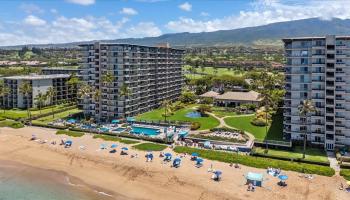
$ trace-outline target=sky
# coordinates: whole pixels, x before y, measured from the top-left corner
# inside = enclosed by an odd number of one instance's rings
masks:
[[[271,23],[318,17],[326,21],[333,18],[350,19],[350,0],[21,0],[0,0],[0,46],[10,45],[59,43],[107,39],[114,39],[136,37],[153,37],[168,33],[187,32],[205,32],[263,25]]]

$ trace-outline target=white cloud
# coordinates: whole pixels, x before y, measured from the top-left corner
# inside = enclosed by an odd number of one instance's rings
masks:
[[[67,2],[77,4],[86,6],[90,5],[95,4],[95,0],[66,0]]]
[[[152,22],[140,22],[138,24],[127,29],[127,33],[131,35],[133,35],[133,37],[153,37],[158,36],[162,34],[161,30]]]
[[[23,22],[24,22],[24,24],[32,26],[42,26],[46,24],[46,21],[40,18],[33,15],[30,15],[26,17]]]
[[[131,8],[128,8],[124,7],[120,12],[121,14],[130,15],[137,15],[138,13],[135,9]]]
[[[128,25],[129,20],[126,16],[116,21],[112,21],[104,17],[95,17],[91,16],[83,17],[73,17],[71,18],[63,16],[57,16],[51,21],[46,21],[35,16],[31,15],[24,19],[22,23],[10,22],[0,22],[0,23],[4,28],[0,30],[0,46],[26,44],[64,43],[69,42],[84,41],[95,40],[114,39],[134,37],[157,36],[163,33],[161,31],[153,22],[142,22],[132,25]]]
[[[226,17],[207,20],[197,20],[190,18],[180,17],[179,19],[170,21],[165,25],[168,29],[174,32],[198,32],[209,31],[224,30],[247,27],[263,25],[271,23],[287,21],[310,18],[320,18],[325,20],[333,18],[348,19],[350,18],[350,5],[347,0],[331,1],[319,1],[315,0],[302,2],[297,4],[284,4],[277,1],[269,0],[259,1],[252,4],[253,9],[245,11],[240,11],[240,13],[236,15],[226,16]]]
[[[178,6],[181,10],[186,11],[188,12],[192,10],[192,5],[190,3],[186,2]]]
[[[50,12],[53,14],[57,14],[59,12],[57,10],[52,8],[51,10],[50,8]]]
[[[206,12],[202,12],[201,11],[200,16],[206,17],[211,15],[210,14]]]
[[[38,6],[34,4],[22,3],[19,7],[21,10],[28,14],[38,13],[39,14],[44,13],[44,10]]]

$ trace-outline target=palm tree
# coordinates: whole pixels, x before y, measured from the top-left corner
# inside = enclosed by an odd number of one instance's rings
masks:
[[[102,83],[106,85],[107,85],[108,89],[108,94],[107,94],[109,98],[109,93],[110,95],[111,93],[110,89],[111,87],[111,86],[115,79],[115,77],[112,73],[108,72],[103,75],[102,76]],[[110,114],[109,116],[108,114],[107,119],[109,121]],[[109,100],[111,99],[107,99]],[[107,101],[109,102],[111,101]]]
[[[127,98],[130,94],[131,95],[132,92],[130,88],[125,84],[124,84],[120,87],[119,91],[119,95],[125,97],[123,98]],[[123,107],[124,111],[124,116],[125,114],[126,107],[126,102],[124,102],[124,109]]]
[[[4,97],[8,95],[10,92],[10,88],[6,86],[3,84],[1,84],[0,87],[0,96],[2,99],[1,105],[3,109],[4,114],[5,112],[5,108]]]
[[[96,102],[99,101],[100,101],[101,94],[100,90],[96,89],[94,89],[93,97]]]
[[[31,121],[31,118],[29,109],[30,105],[29,104],[29,96],[32,91],[32,87],[30,83],[31,82],[25,81],[23,81],[19,87],[19,89],[20,93],[21,93],[25,96],[26,100],[27,114],[30,121]]]
[[[44,94],[40,92],[38,94],[34,99],[36,102],[39,108],[40,113],[41,115],[41,111],[43,104],[44,106],[46,99],[47,101],[47,96]]]
[[[167,111],[169,110],[169,105],[171,102],[167,99],[166,99],[162,101],[162,107],[164,107],[164,120],[166,123],[167,113],[168,115]]]
[[[84,99],[90,97],[92,90],[91,86],[86,84],[83,84],[79,89],[77,94],[79,98]],[[86,116],[84,111],[84,119],[86,119]]]
[[[66,83],[68,84],[68,88],[73,91],[68,92],[70,93],[68,94],[74,94],[73,90],[74,91],[77,91],[77,88],[80,83],[81,83],[80,79],[76,76],[77,75],[73,73],[73,75],[72,73],[69,79]],[[71,101],[75,100],[73,98],[75,97],[71,96]]]
[[[300,119],[301,118],[307,119],[302,121],[305,123],[304,124],[304,126],[307,126],[310,120],[311,115],[310,115],[311,113],[316,111],[316,109],[311,99],[305,99],[307,100],[303,100],[302,104],[300,104],[298,108],[299,110]],[[305,159],[306,146],[307,138],[307,131],[308,131],[307,127],[305,127],[304,134],[303,155],[303,159]]]
[[[272,108],[274,107],[274,103],[271,95],[270,90],[268,90],[264,89],[259,95],[259,97],[261,100],[261,104],[264,105],[265,109],[265,124],[266,122],[265,130],[265,134],[267,138],[268,128],[268,115],[270,108]],[[268,149],[268,143],[266,139],[266,149]]]
[[[49,87],[46,93],[46,95],[49,99],[50,101],[50,105],[54,105],[53,104],[53,98],[56,94],[56,90],[52,87]],[[54,107],[52,106],[52,115],[54,119]]]

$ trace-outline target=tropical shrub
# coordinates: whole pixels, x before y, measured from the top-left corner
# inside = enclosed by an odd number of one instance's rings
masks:
[[[265,119],[261,118],[253,118],[251,122],[251,124],[252,124],[256,126],[266,126],[267,124]]]
[[[341,169],[340,174],[342,176],[347,180],[350,181],[350,169]]]
[[[201,125],[200,122],[192,122],[191,126],[191,130],[195,130],[199,129]]]
[[[195,103],[196,97],[196,95],[194,93],[190,92],[185,92],[181,94],[180,98],[179,98],[182,103],[187,104]]]

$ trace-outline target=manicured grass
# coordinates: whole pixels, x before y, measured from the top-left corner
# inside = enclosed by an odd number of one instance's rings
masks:
[[[134,144],[139,143],[139,141],[133,140],[123,139],[119,137],[107,135],[105,135],[97,134],[92,137],[95,139],[99,138],[106,141],[113,141],[122,143],[127,144]]]
[[[212,109],[212,113],[216,115],[216,116],[221,118],[223,117],[230,116],[234,116],[238,115],[234,112],[228,111],[226,108],[222,107],[213,107]]]
[[[38,120],[34,120],[32,121],[39,124],[43,124],[47,125],[50,122],[54,121],[58,119],[62,119],[66,118],[70,115],[82,112],[82,111],[76,108],[74,109],[68,110],[60,113],[56,113],[54,116],[54,117],[51,115],[44,117],[36,119]]]
[[[219,76],[222,75],[228,75],[243,76],[245,73],[243,71],[235,70],[229,70],[229,68],[217,68],[217,74],[215,74]],[[204,67],[204,72],[201,67],[200,67],[196,69],[197,74],[198,73],[202,73],[210,75],[215,75],[214,70],[216,68],[212,67]],[[183,69],[188,70],[190,67],[191,66],[187,65],[183,67]]]
[[[167,120],[175,121],[192,122],[199,122],[202,126],[198,129],[201,130],[205,130],[210,129],[216,127],[220,124],[218,120],[211,116],[205,117],[196,118],[192,118],[186,117],[187,113],[195,110],[192,105],[174,112],[174,114],[168,117],[167,116]],[[158,109],[136,116],[137,120],[144,120],[149,121],[153,120],[156,121],[160,120],[164,121],[164,116],[163,118],[162,114],[164,111],[164,109],[160,108],[162,109]]]
[[[350,169],[341,169],[340,174],[342,176],[347,180],[350,181]]]
[[[153,143],[143,143],[139,144],[132,147],[138,150],[147,151],[162,151],[168,147],[165,145]]]
[[[251,124],[251,121],[254,117],[254,115],[244,116],[229,117],[225,119],[226,124],[232,127],[249,132],[250,133],[255,136],[256,139],[262,140],[266,139],[267,140],[283,140],[283,117],[281,113],[274,116],[273,116],[271,125],[268,126],[268,131],[266,135],[266,127],[262,127],[256,126]]]
[[[85,134],[82,132],[75,131],[63,130],[59,130],[55,133],[58,135],[62,134],[73,137],[81,137]]]
[[[5,114],[3,110],[0,110],[0,117],[2,117],[10,119],[16,119],[26,118],[28,117],[26,109],[12,109],[8,110],[5,110]],[[49,108],[44,108],[40,111],[38,110],[30,111],[32,117],[33,116],[34,116],[42,114],[51,113],[52,111],[52,107],[47,107]],[[56,105],[53,110],[54,111],[60,110],[67,107],[69,105],[65,104],[59,104],[61,105]]]
[[[303,152],[303,148],[299,146],[295,146],[292,151],[280,150],[272,149],[268,149],[268,151],[267,155],[276,156],[285,158],[296,159],[302,159]],[[305,160],[320,162],[329,162],[325,151],[321,149],[313,148],[309,148],[309,146],[306,150],[306,155]],[[256,147],[258,148],[254,148],[255,152],[262,154],[264,154],[264,150],[266,149]]]
[[[217,136],[213,136],[198,134],[190,134],[188,137],[204,139],[211,140],[219,141],[223,141],[235,143],[244,143],[247,141],[245,140],[241,140],[234,138],[228,138]]]
[[[18,128],[22,128],[25,126],[20,122],[19,122],[11,120],[3,120],[1,121],[0,122],[0,127],[8,127],[18,129]]]
[[[335,173],[334,169],[326,166],[315,165],[309,164],[278,160],[266,158],[256,157],[249,156],[232,153],[210,150],[206,150],[187,147],[177,146],[179,147],[175,147],[174,151],[178,153],[187,153],[191,154],[195,152],[199,154],[200,157],[205,158],[211,160],[215,160],[228,163],[237,163],[252,167],[258,168],[267,169],[268,167],[279,168],[283,170],[293,171],[310,174],[316,174],[326,176],[333,176]]]

